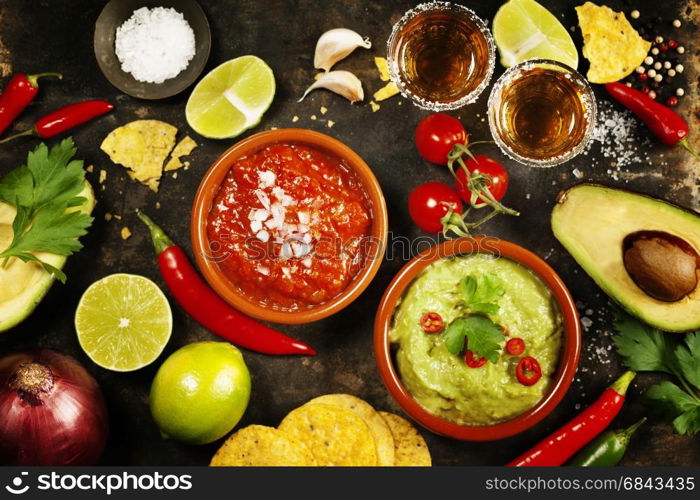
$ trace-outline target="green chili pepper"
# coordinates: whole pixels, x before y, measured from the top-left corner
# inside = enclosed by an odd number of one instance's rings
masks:
[[[615,466],[620,462],[627,448],[631,437],[638,428],[646,421],[646,417],[628,428],[614,431],[609,431],[601,435],[590,443],[576,455],[572,459],[567,465],[574,466]]]

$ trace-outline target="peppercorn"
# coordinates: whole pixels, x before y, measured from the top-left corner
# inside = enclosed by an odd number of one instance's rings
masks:
[[[678,105],[678,98],[675,96],[669,96],[666,101],[666,105],[670,107],[674,107]]]

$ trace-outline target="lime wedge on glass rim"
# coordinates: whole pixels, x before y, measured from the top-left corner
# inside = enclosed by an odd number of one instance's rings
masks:
[[[501,57],[501,65],[509,67],[529,59],[547,59],[559,61],[577,70],[579,57],[578,52],[568,31],[552,13],[534,0],[510,0],[499,8],[493,20],[493,35]]]
[[[114,274],[94,282],[82,295],[75,314],[75,327],[80,345],[87,355],[99,366],[106,369],[123,372],[137,370],[155,361],[162,352],[170,337],[172,328],[172,314],[167,298],[156,284],[143,276],[127,274]]]
[[[216,139],[232,138],[257,125],[273,100],[276,86],[272,70],[263,60],[255,56],[247,55],[230,60],[211,70],[195,87],[187,102],[185,111],[187,121],[191,128],[204,137]]]

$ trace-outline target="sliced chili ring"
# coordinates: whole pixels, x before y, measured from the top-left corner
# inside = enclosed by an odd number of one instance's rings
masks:
[[[515,337],[508,340],[506,344],[506,352],[510,355],[514,356],[518,356],[522,355],[525,351],[525,341],[521,338]]]
[[[444,323],[442,317],[438,313],[434,312],[427,312],[421,317],[420,322],[421,327],[425,333],[435,333],[439,332],[443,329]]]
[[[485,365],[487,361],[486,357],[478,358],[471,350],[467,350],[465,356],[465,363],[471,368],[479,368]]]
[[[518,380],[522,385],[529,386],[533,385],[541,378],[542,374],[541,368],[539,362],[534,358],[530,356],[526,356],[519,361],[516,367],[516,375]]]

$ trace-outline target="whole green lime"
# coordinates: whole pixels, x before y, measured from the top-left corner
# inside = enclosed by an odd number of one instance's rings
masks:
[[[189,444],[207,444],[225,436],[238,422],[248,406],[251,389],[251,378],[241,352],[229,343],[219,342],[196,342],[188,345],[174,352],[162,365],[155,376],[150,393],[150,407],[152,415],[162,433],[167,437]]]

